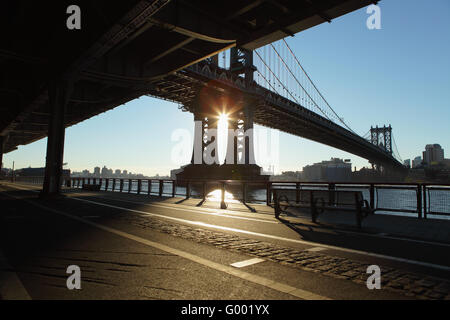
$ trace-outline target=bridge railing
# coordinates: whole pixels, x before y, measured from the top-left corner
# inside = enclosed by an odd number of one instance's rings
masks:
[[[361,191],[365,200],[369,202],[372,208],[379,213],[394,213],[414,215],[420,218],[435,217],[450,217],[450,184],[382,183],[329,182],[270,181],[264,182],[249,180],[195,180],[149,179],[104,178],[82,177],[65,177],[62,181],[62,186],[73,188],[82,188],[84,184],[99,184],[102,191],[153,195],[163,197],[178,197],[208,199],[217,201],[221,200],[221,192],[225,193],[225,202],[237,201],[245,203],[264,203],[268,205],[273,205],[273,198],[272,187],[292,189],[297,192],[290,192],[292,198],[288,201],[295,201],[299,198],[298,193],[302,190],[338,190]],[[37,184],[43,184],[43,177],[14,177],[17,182]]]

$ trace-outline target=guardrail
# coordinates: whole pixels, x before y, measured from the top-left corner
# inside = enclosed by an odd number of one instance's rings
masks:
[[[240,201],[244,203],[265,203],[269,205],[273,205],[273,198],[272,187],[299,190],[339,190],[362,191],[364,199],[368,201],[370,205],[375,211],[417,214],[417,218],[426,218],[430,216],[450,216],[450,184],[425,184],[403,183],[364,183],[342,182],[309,182],[287,181],[276,181],[260,182],[252,180],[200,180],[178,181],[170,179],[135,179],[113,178],[94,178],[73,177],[64,179],[62,183],[65,187],[80,188],[85,184],[101,184],[101,191],[110,191],[173,197],[198,198],[206,199],[208,194],[212,190],[220,190],[223,202],[227,202],[226,191],[230,191],[234,200]],[[16,181],[39,184],[43,184],[43,177],[16,177]],[[298,201],[300,192],[296,192],[296,199],[289,199],[293,201]]]

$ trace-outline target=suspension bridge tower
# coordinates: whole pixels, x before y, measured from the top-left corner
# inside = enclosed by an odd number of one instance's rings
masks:
[[[371,143],[379,147],[385,151],[386,152],[391,154],[391,156],[393,152],[392,145],[392,128],[390,124],[387,128],[386,126],[380,127],[376,126],[374,129],[372,126],[370,131],[371,137]]]
[[[383,127],[371,127],[370,132],[370,142],[378,147],[387,153],[393,155],[392,140],[392,129],[391,125],[387,126],[384,125]],[[373,168],[376,168],[377,171],[381,172],[385,171],[383,166],[380,164],[371,162]]]
[[[261,174],[261,168],[255,163],[253,130],[255,98],[243,95],[238,92],[234,94],[226,93],[221,93],[206,86],[200,88],[190,109],[193,113],[197,128],[194,134],[194,148],[191,163],[184,167],[182,171],[176,174],[177,180],[191,181],[196,179],[215,180],[238,180],[269,181],[269,176]],[[253,63],[253,51],[242,48],[231,48],[230,53],[230,63],[227,71],[236,78],[241,78],[247,87],[253,86],[254,81],[253,73],[257,70]],[[226,114],[228,123],[228,132],[225,163],[218,164],[218,154],[217,150],[212,153],[213,161],[204,159],[213,145],[217,146],[217,138],[211,133],[218,130],[218,117],[219,113]],[[207,67],[213,68],[218,66],[218,55],[206,60]]]

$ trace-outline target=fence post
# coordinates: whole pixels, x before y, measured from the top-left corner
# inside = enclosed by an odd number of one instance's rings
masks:
[[[100,190],[101,188],[101,187],[103,179],[101,177],[99,180]]]
[[[422,219],[422,191],[421,184],[418,184],[417,187],[417,206],[418,218],[421,219]]]
[[[205,181],[202,183],[202,187],[203,201],[207,200],[206,199],[206,183]]]
[[[127,179],[129,180],[128,183],[128,193],[131,193],[132,185],[132,179]]]
[[[107,178],[105,182],[105,191],[108,191],[109,183],[109,178]]]
[[[122,192],[123,191],[124,181],[125,180],[121,179],[120,180],[119,192]]]
[[[115,191],[116,183],[116,178],[113,178],[112,191],[114,192]]]
[[[187,181],[186,188],[186,199],[189,199],[190,197],[190,181]]]
[[[334,183],[329,183],[328,187],[329,193],[329,205],[334,205],[336,203],[335,194],[336,187]]]
[[[271,182],[267,182],[266,189],[266,205],[268,205],[268,207],[271,203],[271,188],[272,184]]]
[[[300,184],[298,181],[296,184],[296,202],[297,204],[300,203]]]
[[[427,219],[427,197],[426,188],[426,184],[424,184],[422,185],[423,197],[423,211],[424,219]]]
[[[162,197],[163,191],[164,180],[159,180],[159,197]]]
[[[373,182],[372,184],[371,182],[369,191],[370,195],[370,207],[373,209],[375,209],[375,188]]]
[[[172,198],[175,197],[176,191],[176,180],[172,180]]]
[[[152,179],[148,179],[148,195],[152,194],[151,193],[152,185]]]
[[[281,211],[278,195],[277,197],[277,190],[274,189],[273,191],[274,203],[275,218],[279,218]]]
[[[138,179],[138,188],[137,193],[140,194],[141,192],[141,181],[142,183],[141,179]]]

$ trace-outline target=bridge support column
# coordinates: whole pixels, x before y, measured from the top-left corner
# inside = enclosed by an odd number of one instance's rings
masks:
[[[6,141],[6,137],[2,136],[0,136],[0,174],[1,176],[1,171],[3,167],[3,155],[4,145]]]
[[[244,138],[245,146],[244,154],[245,158],[245,164],[255,164],[254,149],[253,115],[253,110],[250,106],[246,106],[244,110],[244,130],[245,134]]]
[[[48,137],[46,155],[46,162],[44,182],[41,196],[56,195],[60,193],[61,185],[62,170],[64,146],[65,130],[65,114],[68,101],[72,89],[72,85],[67,79],[54,79],[49,83],[48,92],[49,96],[50,118],[48,129]]]

